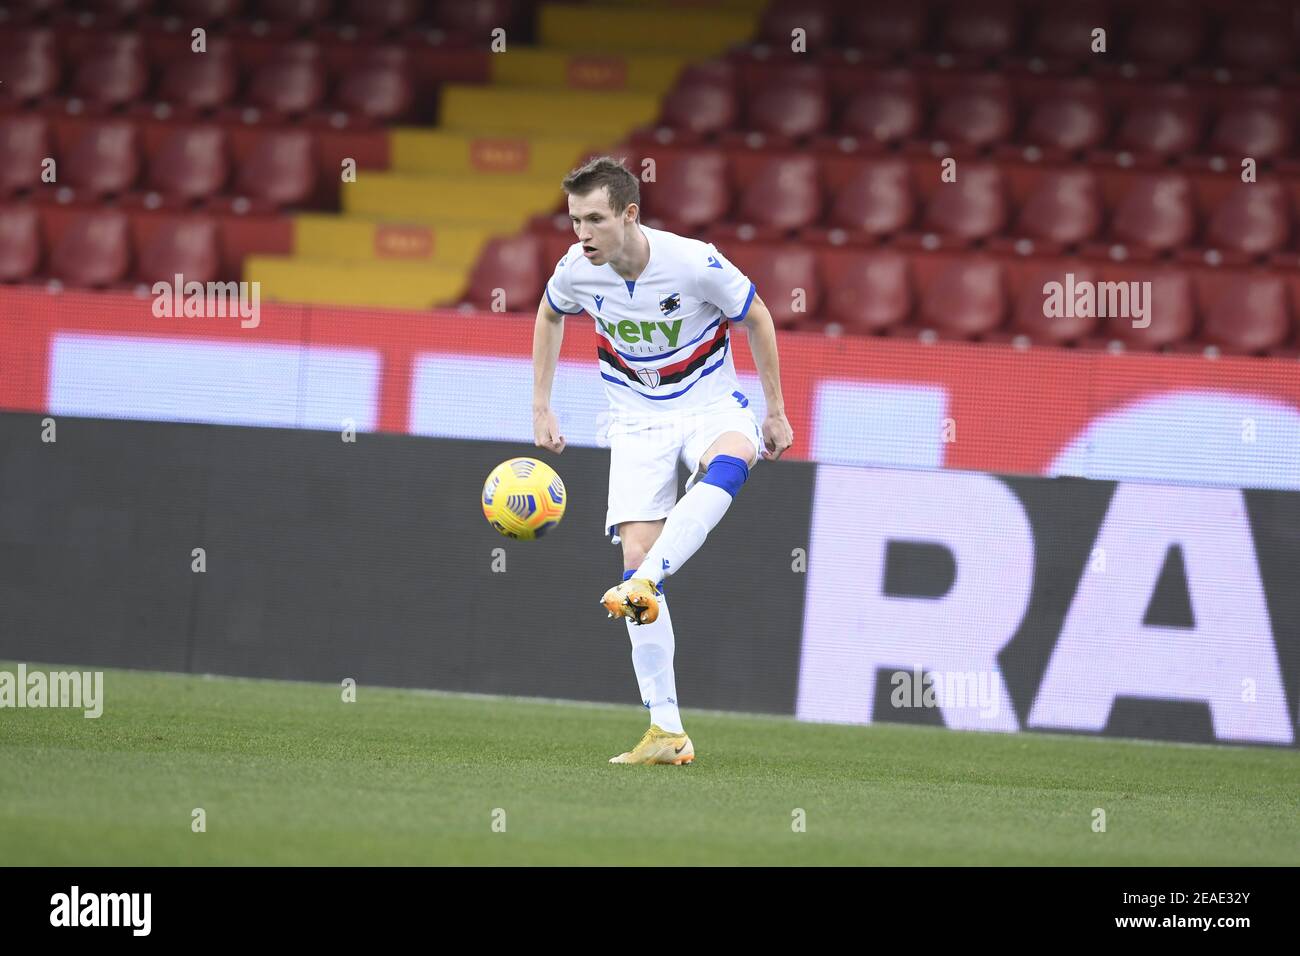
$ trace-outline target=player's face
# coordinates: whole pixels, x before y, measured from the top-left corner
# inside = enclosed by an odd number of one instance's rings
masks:
[[[600,265],[619,257],[625,241],[625,223],[630,207],[618,216],[612,210],[607,187],[602,187],[583,196],[569,195],[568,200],[570,215],[577,238],[582,243],[584,256],[595,265]]]

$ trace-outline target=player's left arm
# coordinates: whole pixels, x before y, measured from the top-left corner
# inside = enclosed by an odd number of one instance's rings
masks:
[[[746,328],[753,357],[758,370],[765,397],[767,411],[762,427],[765,448],[761,456],[774,461],[793,444],[793,431],[786,416],[780,381],[779,362],[774,321],[762,299],[756,293],[741,324]]]

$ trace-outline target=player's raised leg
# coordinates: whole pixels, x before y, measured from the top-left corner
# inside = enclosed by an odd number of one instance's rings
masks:
[[[670,613],[661,589],[656,589],[656,615],[651,623],[638,624],[629,617],[627,627],[632,646],[633,663],[644,705],[650,710],[651,727],[632,750],[610,759],[614,763],[655,763],[684,764],[694,760],[693,746],[684,732],[677,702],[674,667],[675,640]],[[635,521],[621,523],[618,530],[623,549],[626,582],[662,531],[666,519]]]
[[[720,434],[699,459],[704,474],[673,507],[659,536],[632,577],[657,585],[667,576],[677,572],[700,547],[728,510],[737,493],[748,478],[750,469],[759,457],[755,439],[737,431],[727,431]]]

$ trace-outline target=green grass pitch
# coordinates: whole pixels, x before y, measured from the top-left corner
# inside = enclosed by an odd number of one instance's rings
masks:
[[[25,865],[344,864],[1005,864],[1294,865],[1300,858],[1300,753],[1275,749],[1184,746],[1061,736],[960,733],[922,727],[813,725],[772,717],[685,712],[699,756],[689,768],[610,766],[606,758],[634,744],[646,724],[644,709],[358,687],[356,703],[343,703],[339,686],[111,671],[104,678],[105,714],[96,720],[70,710],[0,710],[0,862]],[[206,812],[206,833],[190,829],[195,807]],[[1094,807],[1106,810],[1106,831],[1093,832]],[[804,812],[806,832],[795,832],[796,808]]]

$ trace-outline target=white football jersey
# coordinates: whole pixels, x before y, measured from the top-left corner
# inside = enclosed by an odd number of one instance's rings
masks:
[[[576,242],[559,261],[545,291],[551,308],[571,316],[585,311],[595,319],[595,337],[599,366],[613,420],[641,419],[728,404],[733,407],[748,406],[748,399],[741,393],[729,347],[729,323],[744,321],[755,294],[754,284],[711,244],[641,225],[650,248],[650,260],[637,280],[623,280],[610,264],[592,265]]]

